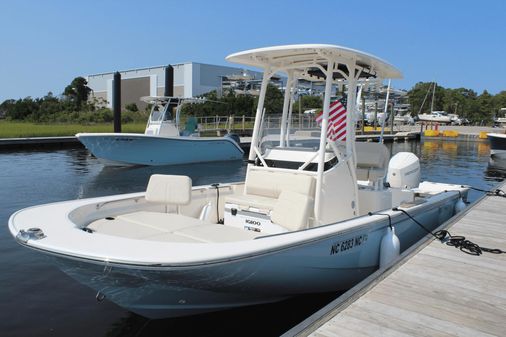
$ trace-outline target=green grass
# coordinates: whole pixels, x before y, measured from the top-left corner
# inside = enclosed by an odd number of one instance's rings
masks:
[[[78,124],[40,124],[24,122],[15,122],[3,120],[0,120],[0,138],[11,138],[34,137],[72,136],[80,132],[113,132],[113,123],[84,125]],[[122,132],[143,133],[146,125],[145,123],[129,123],[122,125]]]

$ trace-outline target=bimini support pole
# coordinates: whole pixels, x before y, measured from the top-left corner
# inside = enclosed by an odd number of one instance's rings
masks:
[[[389,79],[388,82],[386,97],[385,102],[384,112],[382,122],[381,133],[379,143],[384,143],[384,130],[387,113],[388,109],[389,95],[390,93],[391,79]],[[392,118],[394,117],[392,116],[391,116]]]
[[[354,153],[354,127],[355,129],[353,114],[354,116],[356,105],[356,91],[358,80],[355,76],[356,69],[354,63],[352,64],[347,64],[348,72],[348,85],[347,104],[346,111],[347,109],[346,120],[346,155],[350,158]]]
[[[267,86],[270,79],[272,75],[271,69],[265,67],[259,96],[258,107],[257,105],[255,120],[253,133],[252,135],[251,146],[248,160],[253,161],[257,152],[254,150],[257,148],[261,122],[265,99]]]
[[[289,109],[288,116],[287,129],[286,133],[285,142],[286,146],[290,146],[290,132],[292,120],[292,116],[294,100],[295,92],[297,90],[298,86],[298,79],[294,78],[293,83],[291,87],[291,91]]]
[[[284,101],[282,115],[280,130],[280,147],[284,147],[285,143],[287,128],[287,122],[289,106],[290,106],[291,90],[293,83],[293,74],[294,74],[293,70],[288,70],[287,74],[288,74],[287,82],[286,83],[284,97]]]
[[[329,115],[330,98],[332,89],[333,76],[334,70],[334,61],[329,58],[326,74],[325,94],[324,99],[322,120],[320,140],[319,149],[319,153],[316,184],[315,203],[314,210],[316,222],[320,222],[321,214],[321,207],[322,189],[324,169],[327,138],[328,119]]]
[[[360,76],[361,70],[356,67],[355,63],[347,64],[348,72],[348,90],[347,111],[346,153],[347,163],[352,181],[354,181],[354,191],[353,189],[354,196],[353,201],[351,206],[355,215],[359,214],[360,206],[358,195],[358,186],[356,183],[357,179],[356,172],[357,159],[356,158],[355,135],[355,123],[354,116],[356,112],[357,104],[357,89],[358,81]]]

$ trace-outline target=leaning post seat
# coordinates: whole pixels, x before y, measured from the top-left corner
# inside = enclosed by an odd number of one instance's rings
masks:
[[[250,169],[246,177],[244,194],[240,195],[231,195],[226,198],[226,202],[235,204],[249,208],[254,208],[266,210],[272,210],[278,199],[282,191],[289,191],[314,198],[315,181],[313,177],[305,174],[301,174],[261,169]]]
[[[227,196],[225,200],[226,208],[233,208],[237,207],[238,211],[246,211],[253,219],[256,215],[262,217],[261,214],[269,216],[272,223],[282,226],[286,230],[299,230],[307,227],[312,208],[315,190],[315,181],[314,177],[305,173],[283,171],[274,169],[256,168],[250,168],[247,175],[245,183],[244,194]],[[229,218],[234,226],[242,226],[239,220],[235,220],[235,215]],[[231,216],[226,212],[225,224],[227,224],[227,216]]]
[[[374,185],[376,183],[380,180],[386,177],[387,168],[390,155],[388,148],[384,144],[364,142],[356,142],[355,144],[357,161],[356,171],[358,180],[368,181]]]

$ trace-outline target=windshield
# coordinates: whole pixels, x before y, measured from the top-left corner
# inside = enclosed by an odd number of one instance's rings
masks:
[[[159,122],[163,120],[163,121],[172,120],[172,116],[170,112],[171,111],[166,111],[164,115],[165,106],[163,104],[159,103],[155,103],[152,109],[150,117],[150,121],[153,122]]]
[[[323,102],[315,100],[317,102],[311,108],[299,109],[297,100],[291,108],[292,112],[288,114],[286,125],[284,132],[282,130],[282,116],[281,112],[275,113],[270,113],[267,111],[263,114],[260,127],[260,152],[265,153],[266,149],[272,148],[301,149],[305,149],[313,151],[317,151],[320,145],[321,123],[323,108]],[[329,110],[329,126],[327,132],[327,140],[335,142],[346,140],[346,97],[332,97]]]
[[[275,114],[266,114],[262,117],[261,128],[260,152],[264,154],[266,149],[278,147],[289,148],[306,148],[316,150],[319,148],[320,127],[315,119],[316,114],[312,113],[306,114],[303,113],[294,115],[287,122],[286,133],[284,137],[284,143],[280,145],[281,137],[281,130],[282,118],[281,113]]]

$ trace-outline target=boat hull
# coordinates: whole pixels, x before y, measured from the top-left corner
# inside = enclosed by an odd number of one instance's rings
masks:
[[[112,166],[147,165],[169,165],[216,161],[241,160],[244,152],[233,140],[226,138],[175,137],[159,137],[140,134],[77,134],[76,136],[85,147],[105,165]]]
[[[489,140],[490,144],[491,157],[496,160],[506,161],[506,134],[496,134],[492,133],[487,135]]]
[[[442,116],[421,115],[418,115],[419,121],[428,122],[442,123],[445,124],[451,123],[451,121],[450,117]]]
[[[297,295],[347,290],[376,270],[378,266],[381,239],[389,228],[387,220],[380,219],[347,231],[339,231],[339,224],[331,225],[336,227],[335,233],[309,242],[299,242],[289,247],[229,261],[212,262],[192,265],[168,266],[143,266],[93,261],[55,255],[57,265],[66,273],[78,281],[90,287],[118,305],[143,316],[151,318],[163,318],[192,315],[256,304],[273,302]],[[419,221],[432,230],[454,215],[454,205],[457,198],[448,198],[436,204],[420,208],[414,214]],[[427,234],[410,219],[400,213],[391,219],[401,243],[401,251],[408,248]]]

